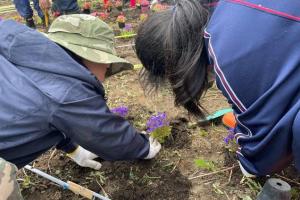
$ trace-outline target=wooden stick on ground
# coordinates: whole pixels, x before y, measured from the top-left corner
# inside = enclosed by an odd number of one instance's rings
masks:
[[[294,184],[300,186],[300,183],[291,179],[285,177],[277,174],[274,175],[277,176],[277,177],[282,179],[286,181]]]
[[[100,183],[96,180],[97,183],[101,189],[101,190],[105,197],[109,198],[108,194],[106,192]]]
[[[229,184],[231,180],[233,172],[233,167],[230,171],[229,178],[228,177],[228,182],[227,183]],[[234,164],[232,167],[235,166]]]
[[[47,163],[48,169],[51,174],[51,169],[50,164],[51,160],[54,156],[56,152],[56,149],[54,149],[51,153]]]
[[[193,177],[187,178],[190,180],[196,179],[198,178],[202,178],[208,176],[214,175],[219,173],[229,171],[237,167],[239,165],[234,165],[234,166],[223,169],[213,172],[201,175],[200,175]]]

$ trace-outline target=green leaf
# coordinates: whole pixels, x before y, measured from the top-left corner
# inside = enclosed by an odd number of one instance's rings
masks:
[[[206,130],[202,129],[200,131],[200,136],[205,137],[209,136],[208,135],[208,132]]]
[[[215,170],[216,167],[215,166],[213,162],[214,161],[210,161],[202,159],[197,159],[193,162],[195,162],[196,166],[202,169],[210,170],[211,171]]]
[[[151,133],[150,135],[154,138],[158,140],[160,143],[164,143],[166,138],[169,137],[170,133],[171,135],[171,127],[169,126],[164,126],[156,129],[152,132]]]

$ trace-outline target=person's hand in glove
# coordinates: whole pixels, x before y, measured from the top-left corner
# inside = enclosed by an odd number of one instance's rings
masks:
[[[161,145],[157,140],[150,136],[149,138],[150,148],[149,146],[149,151],[148,155],[143,159],[151,159],[155,157],[157,155],[161,148]]]
[[[94,160],[92,160],[96,158],[99,157],[95,154],[87,150],[80,146],[78,146],[74,152],[67,154],[71,159],[79,165],[83,167],[88,167],[97,170],[99,170],[101,167],[102,166],[101,163]]]

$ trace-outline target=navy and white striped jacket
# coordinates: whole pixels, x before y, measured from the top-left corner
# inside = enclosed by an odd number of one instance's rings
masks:
[[[300,170],[300,116],[299,112],[300,106],[300,0],[221,0],[215,10],[205,31],[206,44],[209,55],[217,76],[217,84],[234,109],[238,124],[235,132],[236,140],[240,146],[237,155],[242,166],[249,174],[264,175],[278,171],[294,160],[296,167]]]

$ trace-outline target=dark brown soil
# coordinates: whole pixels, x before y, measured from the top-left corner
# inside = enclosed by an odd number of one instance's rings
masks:
[[[155,159],[147,161],[143,160],[137,161],[122,161],[114,162],[102,161],[102,168],[98,171],[80,167],[70,160],[63,152],[50,150],[32,164],[39,169],[65,181],[70,180],[101,194],[105,191],[112,200],[222,200],[240,200],[248,196],[255,200],[258,191],[243,182],[243,176],[238,168],[223,173],[219,173],[201,178],[189,180],[190,177],[211,173],[211,171],[197,167],[194,161],[201,158],[215,163],[214,172],[237,164],[234,153],[228,151],[225,147],[223,139],[227,134],[227,130],[221,125],[207,122],[206,127],[188,127],[191,120],[184,109],[174,107],[172,93],[167,89],[161,89],[155,94],[145,95],[138,81],[139,70],[133,70],[118,74],[104,82],[105,88],[108,95],[108,103],[110,107],[125,105],[129,107],[129,121],[139,130],[146,130],[145,123],[150,115],[160,112],[166,112],[172,127],[172,134],[165,142],[159,154]],[[29,172],[20,170],[18,177],[25,200],[82,200],[83,198],[68,191],[64,191],[56,185]],[[226,101],[214,85],[207,93],[200,103],[211,113],[219,109],[229,107]],[[300,199],[299,175],[292,166],[280,173],[279,175],[290,179],[296,183],[287,180],[295,191],[292,199]],[[131,47],[117,49],[119,55],[134,64],[140,64]],[[125,10],[128,23],[132,23],[135,30],[138,23],[138,18],[139,11]],[[107,21],[112,26],[114,30],[118,30],[115,20],[118,13],[115,9]],[[116,46],[134,43],[132,39],[122,40],[118,39]],[[18,14],[14,13],[8,13],[0,17],[17,19]],[[252,181],[263,183],[267,179],[255,179]]]
[[[187,127],[188,122],[187,119],[183,118],[179,118],[170,122],[170,126],[172,127],[171,134],[167,139],[163,145],[167,148],[172,148],[176,149],[189,148],[189,147],[191,144],[191,142],[190,133]]]
[[[186,177],[181,174],[179,170],[176,169],[170,173],[170,169],[166,167],[167,163],[163,162],[147,161],[139,161],[138,163],[134,163],[130,164],[126,162],[118,162],[110,164],[106,173],[114,178],[118,178],[118,190],[116,190],[112,196],[112,199],[121,200],[126,199],[130,200],[141,199],[149,200],[156,199],[162,199],[160,200],[168,199],[173,200],[178,199],[184,200],[189,199],[191,184]],[[137,164],[140,167],[136,167]]]
[[[167,160],[161,160],[159,158],[151,160],[127,161],[109,162],[103,160],[101,170],[107,182],[103,187],[106,188],[106,192],[111,194],[111,199],[118,200],[135,200],[140,199],[151,200],[155,199],[160,200],[185,200],[189,199],[190,191],[192,185],[186,176],[182,175],[179,169]],[[55,159],[56,161],[55,175],[64,179],[68,176],[74,182],[82,184],[87,183],[86,187],[95,191],[99,191],[99,186],[96,180],[100,177],[94,176],[90,181],[86,178],[91,177],[91,170],[77,166],[73,163],[65,159],[64,155],[57,155]],[[168,140],[165,146],[170,151],[186,147],[190,145],[190,141],[185,126],[186,122],[176,120],[171,123],[173,127],[172,130],[172,140]],[[38,187],[32,186],[30,190],[24,190],[23,195],[28,199],[39,199],[35,194],[47,189],[47,193],[52,191],[52,187],[49,182],[43,180],[41,184],[45,187]],[[59,199],[66,199],[71,198],[73,194],[67,191],[61,193]],[[44,163],[36,162],[37,166]]]

